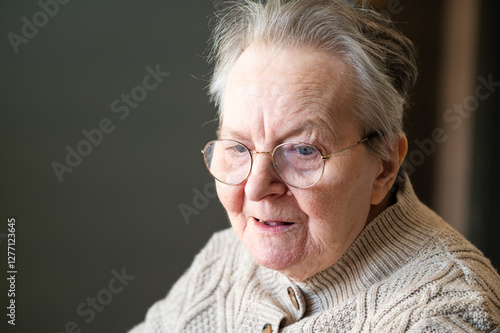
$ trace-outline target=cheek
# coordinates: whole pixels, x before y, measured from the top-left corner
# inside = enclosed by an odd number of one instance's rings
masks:
[[[334,184],[325,184],[302,196],[297,201],[301,209],[308,215],[310,223],[310,228],[316,229],[329,228],[335,227],[336,223],[331,223],[343,218],[342,217],[346,210],[346,195],[347,195],[338,182]]]
[[[244,193],[242,185],[234,186],[227,185],[216,182],[217,194],[228,215],[231,220],[231,223],[233,223],[233,218],[238,214],[242,212],[243,202],[243,193]]]
[[[370,195],[372,186],[371,184],[372,180],[363,162],[358,160],[352,161],[345,159],[340,159],[336,164],[325,167],[325,172],[321,183],[316,185],[318,188],[311,188],[311,193],[304,197],[303,204],[301,205],[311,218],[324,221],[336,221],[339,223],[348,223],[349,220],[363,220],[366,216],[370,207]],[[335,228],[341,227],[338,225],[330,225]]]

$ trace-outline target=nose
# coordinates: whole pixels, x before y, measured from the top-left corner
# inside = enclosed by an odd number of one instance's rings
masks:
[[[246,181],[245,186],[245,194],[250,201],[259,201],[268,197],[284,195],[288,189],[287,185],[280,178],[273,166],[272,153],[268,152],[253,152],[253,163],[251,172]]]

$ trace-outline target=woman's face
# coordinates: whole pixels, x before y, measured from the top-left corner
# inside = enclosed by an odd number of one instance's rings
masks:
[[[381,195],[373,190],[375,180],[382,170],[382,163],[368,153],[364,145],[360,144],[336,155],[326,161],[323,177],[315,186],[304,189],[297,189],[284,183],[273,168],[271,156],[267,154],[254,154],[252,172],[246,181],[239,185],[233,186],[217,183],[217,192],[235,231],[257,263],[280,272],[297,281],[302,281],[331,265],[341,257],[366,224],[372,203]],[[223,100],[220,138],[238,140],[254,151],[271,151],[281,143],[291,141],[307,142],[318,147],[323,155],[330,154],[362,139],[361,132],[349,112],[353,84],[348,67],[334,56],[325,52],[307,49],[282,49],[276,52],[266,47],[252,46],[241,55],[229,75]]]

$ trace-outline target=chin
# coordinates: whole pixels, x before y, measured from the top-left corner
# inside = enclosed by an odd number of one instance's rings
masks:
[[[288,276],[290,272],[294,270],[292,269],[301,263],[301,255],[288,246],[279,246],[271,241],[270,240],[250,241],[246,242],[244,238],[243,243],[256,263],[267,268],[282,272],[283,273]]]

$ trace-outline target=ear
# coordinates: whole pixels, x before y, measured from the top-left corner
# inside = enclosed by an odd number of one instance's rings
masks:
[[[389,147],[390,160],[386,161],[380,161],[380,167],[376,178],[373,185],[371,200],[371,205],[376,205],[380,204],[390,190],[393,185],[399,171],[399,169],[407,153],[408,147],[408,142],[406,136],[401,132],[395,141],[393,147]]]

